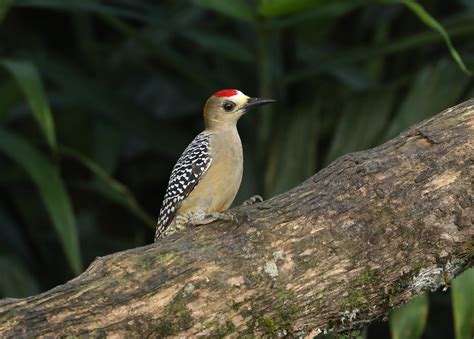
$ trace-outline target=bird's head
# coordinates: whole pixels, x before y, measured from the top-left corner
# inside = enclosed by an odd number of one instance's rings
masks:
[[[207,101],[204,107],[204,116],[205,126],[207,130],[225,128],[235,126],[239,118],[250,109],[254,107],[275,102],[275,100],[269,99],[248,97],[240,91],[235,89],[223,89],[213,94]]]

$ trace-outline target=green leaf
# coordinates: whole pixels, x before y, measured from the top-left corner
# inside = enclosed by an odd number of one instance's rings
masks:
[[[13,75],[27,99],[33,113],[42,131],[45,136],[50,147],[55,150],[57,147],[54,123],[50,107],[46,98],[40,76],[35,66],[31,62],[25,61],[0,60],[0,63]]]
[[[461,2],[467,9],[472,10],[474,9],[474,0],[461,0]]]
[[[217,12],[236,19],[250,22],[255,21],[255,15],[249,7],[241,0],[224,1],[220,0],[192,0],[195,4]]]
[[[264,16],[276,16],[288,14],[310,8],[314,9],[327,4],[331,2],[350,2],[345,0],[332,1],[328,0],[260,0],[259,9],[259,13]]]
[[[99,3],[98,1],[76,0],[66,0],[68,1],[60,0],[14,0],[13,5],[20,7],[33,7],[58,10],[72,12],[88,12],[96,14],[110,15],[120,17],[138,20],[150,23],[154,21],[152,19],[131,10]]]
[[[18,105],[24,101],[24,98],[22,93],[14,79],[10,78],[6,78],[4,82],[0,83],[0,91],[1,95],[0,106],[0,124],[4,123],[9,117],[8,112]]]
[[[113,200],[120,203],[125,206],[134,214],[152,229],[156,228],[156,221],[146,212],[142,208],[134,196],[127,187],[110,176],[106,171],[93,161],[85,156],[74,150],[66,147],[61,147],[60,150],[62,154],[72,157],[88,169],[110,189]]]
[[[197,30],[190,30],[188,31],[181,32],[185,37],[190,39],[200,46],[203,50],[207,50],[215,55],[222,55],[230,59],[249,63],[253,62],[253,55],[246,46],[235,39],[219,34]]]
[[[407,304],[398,309],[392,311],[390,315],[390,327],[392,339],[415,339],[420,338],[424,330],[428,313],[428,298],[426,294],[417,297]]]
[[[20,136],[0,128],[0,150],[21,165],[31,178],[37,187],[55,228],[67,257],[70,266],[75,274],[79,274],[82,270],[81,258],[76,227],[74,216],[70,200],[64,184],[59,174],[52,164],[36,149],[26,140]]]
[[[308,107],[298,107],[294,109],[295,114],[284,113],[278,124],[274,139],[277,141],[272,144],[269,154],[265,176],[265,196],[272,196],[284,192],[300,183],[314,173],[316,165],[317,142],[319,134],[317,126],[318,122],[319,106],[315,107],[312,105]]]
[[[24,266],[20,261],[13,257],[3,256],[0,259],[0,272],[3,272],[0,276],[0,298],[8,297],[17,298],[25,297],[41,292],[34,277]]]
[[[21,227],[20,227],[0,204],[0,233],[3,237],[0,237],[0,254],[5,250],[9,253],[15,252],[19,258],[21,257],[27,260],[31,260],[33,256],[28,244],[21,231]]]
[[[474,268],[470,268],[452,281],[452,290],[451,288],[452,302],[456,339],[471,339],[474,335]]]
[[[0,0],[0,23],[2,22],[5,17],[7,13],[9,8],[10,8],[12,1],[13,0]]]
[[[379,46],[370,46],[361,47],[362,45],[350,49],[344,48],[337,49],[334,53],[330,52],[326,52],[321,58],[317,58],[317,62],[308,63],[306,67],[301,67],[289,72],[284,76],[283,83],[287,86],[300,82],[315,78],[318,74],[326,72],[328,68],[341,67],[345,65],[356,65],[359,61],[369,62],[375,58],[392,55],[396,55],[402,52],[420,48],[424,46],[432,46],[444,40],[436,31],[429,30],[398,39],[388,41]],[[451,36],[468,39],[474,32],[473,15],[468,13],[449,19]]]
[[[125,141],[132,135],[139,136],[160,153],[175,156],[180,154],[187,144],[186,140],[191,140],[194,136],[187,130],[180,129],[162,120],[158,123],[146,114],[135,114],[132,119],[130,114],[137,109],[136,103],[130,102],[130,98],[126,96],[117,96],[111,82],[103,82],[97,79],[87,76],[63,59],[50,57],[40,63],[46,78],[62,89],[62,99],[69,105],[76,106],[92,115],[106,118],[110,128],[116,129]],[[156,129],[160,129],[160,133],[156,133]],[[103,143],[96,147],[104,147]],[[175,109],[171,112],[175,115]],[[85,96],[89,100],[84,100]],[[166,99],[161,97],[161,101]]]
[[[259,13],[264,16],[273,16],[275,20],[268,20],[261,23],[261,25],[270,30],[275,30],[284,29],[288,27],[295,26],[309,22],[315,23],[317,27],[325,27],[324,30],[332,20],[342,16],[358,7],[365,6],[371,0],[337,0],[332,1],[320,1],[319,5],[314,4],[310,7],[309,4],[307,9],[303,7],[304,10],[300,10],[292,15],[282,16],[275,18],[276,15],[271,15],[272,9],[268,9],[268,15],[262,13],[260,8]],[[296,6],[294,10],[299,10]],[[320,33],[325,34],[322,30]]]
[[[452,106],[458,103],[469,84],[469,78],[464,75],[453,63],[447,60],[441,60],[436,64],[427,66],[417,73],[408,93],[401,103],[400,107],[389,127],[387,132],[386,139],[393,137],[409,126],[433,115],[448,107]]]
[[[365,149],[372,147],[377,143],[381,133],[386,125],[389,115],[393,107],[397,88],[394,86],[370,91],[365,94],[356,93],[345,102],[343,111],[336,128],[324,163],[328,164],[340,156],[348,153]]]
[[[452,57],[456,62],[462,71],[467,75],[472,75],[472,71],[468,70],[459,54],[456,49],[455,49],[447,32],[440,23],[433,18],[421,5],[416,2],[412,0],[385,0],[385,2],[390,3],[401,3],[405,5],[423,22],[429,27],[436,31],[443,37]]]

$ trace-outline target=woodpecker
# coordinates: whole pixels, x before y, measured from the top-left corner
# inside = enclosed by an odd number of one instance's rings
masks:
[[[213,94],[206,102],[203,111],[205,129],[190,143],[179,158],[172,171],[159,215],[155,236],[155,241],[184,228],[209,223],[218,219],[233,220],[233,216],[222,212],[229,208],[237,193],[241,182],[243,170],[243,159],[242,146],[236,125],[239,118],[247,112],[250,108],[275,102],[275,100],[260,98],[252,98],[235,89],[223,89]]]

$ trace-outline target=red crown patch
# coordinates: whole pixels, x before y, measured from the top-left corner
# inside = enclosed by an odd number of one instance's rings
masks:
[[[238,94],[238,90],[234,89],[223,89],[213,94],[213,96],[218,97],[230,97]]]

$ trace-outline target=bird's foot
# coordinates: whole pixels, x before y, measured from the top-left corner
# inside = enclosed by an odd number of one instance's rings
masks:
[[[189,225],[190,220],[191,216],[192,215],[188,214],[186,215],[180,215],[176,216],[175,221],[174,219],[172,230],[173,228],[173,233],[186,229]]]
[[[219,220],[227,221],[231,221],[235,223],[237,223],[237,219],[235,215],[229,212],[216,212],[205,214],[207,213],[199,212],[195,212],[189,217],[187,225],[191,226],[195,226],[207,224]]]
[[[246,200],[242,203],[242,206],[246,206],[256,204],[254,203],[262,202],[263,200],[263,198],[259,195],[255,195]]]
[[[170,227],[160,234],[155,236],[155,242],[157,240],[181,231],[190,227],[208,224],[214,221],[220,220],[227,221],[231,221],[237,224],[238,220],[236,216],[228,211],[224,212],[205,213],[201,211],[194,211],[196,212],[191,212],[184,215],[180,215],[176,216]]]
[[[180,216],[176,216],[172,223],[170,224],[168,228],[167,228],[159,234],[155,234],[155,241],[171,235],[178,232],[188,228],[189,224],[189,216],[187,215],[181,216],[183,215],[178,215]]]

